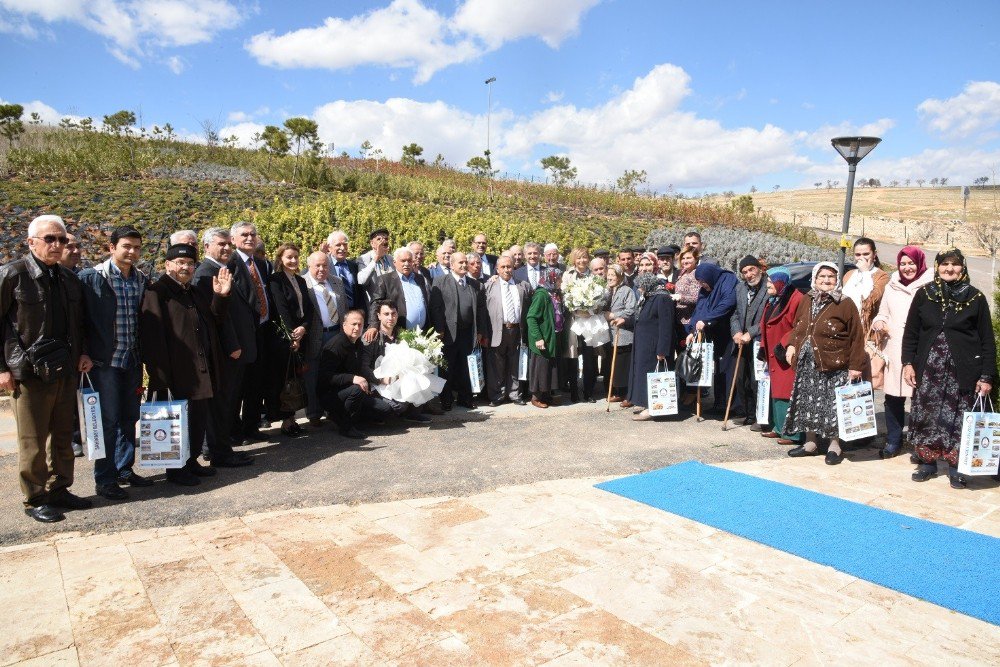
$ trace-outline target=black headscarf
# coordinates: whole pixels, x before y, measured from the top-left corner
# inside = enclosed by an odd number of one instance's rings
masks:
[[[983,294],[971,285],[966,258],[960,249],[954,247],[940,251],[935,258],[935,276],[933,281],[924,287],[925,292],[929,300],[940,304],[943,311],[950,310],[958,312]],[[962,265],[962,273],[956,281],[947,282],[941,279],[938,271],[939,265],[948,260],[956,260]]]

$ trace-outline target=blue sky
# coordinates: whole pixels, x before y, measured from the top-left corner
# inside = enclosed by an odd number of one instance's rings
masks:
[[[829,146],[830,136],[869,132],[885,140],[859,168],[859,176],[892,179],[948,177],[955,185],[1000,169],[1000,3],[880,2],[853,3],[729,2],[658,2],[639,0],[383,0],[375,2],[196,0],[0,0],[0,99],[20,103],[54,123],[63,115],[99,117],[125,107],[139,112],[146,127],[169,122],[183,134],[196,138],[205,119],[247,143],[260,128],[299,114],[317,119],[324,142],[354,154],[365,138],[395,159],[404,143],[417,141],[431,160],[438,153],[458,167],[486,147],[487,78],[495,75],[491,120],[494,163],[505,172],[540,175],[539,158],[555,153],[569,156],[582,181],[612,183],[625,169],[646,169],[651,189],[688,192],[802,187],[847,176],[845,165]]]

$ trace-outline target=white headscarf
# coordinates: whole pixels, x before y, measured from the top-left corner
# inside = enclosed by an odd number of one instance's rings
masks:
[[[874,289],[873,273],[879,269],[874,264],[866,270],[858,268],[853,271],[849,280],[847,280],[843,287],[843,294],[852,300],[855,304],[860,312],[862,308],[862,303],[867,299]]]

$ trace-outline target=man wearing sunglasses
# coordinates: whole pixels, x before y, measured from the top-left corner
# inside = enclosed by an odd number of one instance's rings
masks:
[[[83,307],[80,281],[72,272],[59,264],[67,238],[65,225],[59,216],[43,215],[34,219],[28,226],[28,254],[0,267],[0,339],[4,351],[0,359],[0,387],[11,393],[18,434],[18,457],[20,486],[23,493],[25,514],[38,521],[49,523],[65,519],[62,509],[88,509],[92,503],[71,493],[69,489],[73,481],[74,456],[71,444],[79,372],[89,371],[92,365],[88,356],[83,353]],[[68,361],[46,364],[53,354],[34,354],[43,340],[49,349],[61,348]]]

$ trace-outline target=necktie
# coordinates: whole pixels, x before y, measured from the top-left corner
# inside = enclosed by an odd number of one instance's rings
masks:
[[[515,310],[514,295],[514,288],[507,283],[503,293],[505,323],[516,323],[518,320]]]
[[[336,304],[331,293],[325,283],[318,283],[324,299],[331,322],[331,326],[337,323],[339,319],[339,315]]]
[[[248,258],[247,263],[248,270],[254,283],[257,298],[259,304],[258,309],[260,318],[263,319],[267,317],[267,303],[263,285],[252,258]]]

